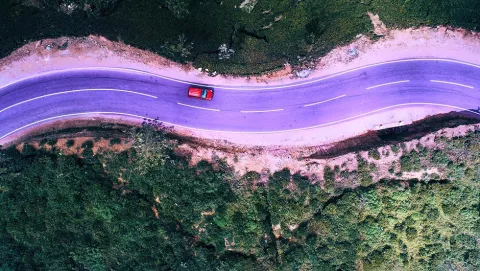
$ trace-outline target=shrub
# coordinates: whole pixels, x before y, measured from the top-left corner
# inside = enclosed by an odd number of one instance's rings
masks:
[[[48,145],[52,146],[56,145],[57,141],[57,139],[55,138],[51,139],[48,139],[47,142]]]
[[[70,139],[66,141],[66,147],[68,148],[72,147],[75,143],[75,140],[74,139]]]
[[[410,153],[402,155],[400,158],[400,163],[402,172],[403,171],[419,171],[421,168],[421,164],[419,154],[415,151],[411,151]]]
[[[376,160],[379,160],[380,158],[380,154],[378,150],[378,149],[375,148],[375,149],[369,151],[368,154],[371,157]]]
[[[335,187],[335,173],[329,166],[325,166],[324,171],[324,186],[325,190],[332,193]]]
[[[28,156],[37,154],[36,153],[36,149],[30,144],[24,144],[22,150],[22,154]]]
[[[94,142],[90,140],[86,140],[88,141],[83,142],[81,146],[81,147],[85,149],[89,149],[93,148],[94,144]]]
[[[112,145],[121,144],[121,139],[119,138],[113,138],[111,139],[110,139],[109,143],[112,147]]]

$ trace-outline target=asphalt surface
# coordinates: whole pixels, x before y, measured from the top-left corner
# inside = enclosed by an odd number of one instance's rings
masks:
[[[215,94],[212,102],[187,97],[187,88],[191,83],[133,71],[121,70],[90,69],[61,71],[37,76],[16,82],[0,88],[0,139],[24,128],[39,125],[49,120],[74,117],[80,114],[93,112],[155,118],[170,124],[199,129],[234,132],[274,132],[314,127],[364,115],[374,111],[397,106],[420,105],[447,105],[457,110],[464,109],[477,109],[480,104],[480,66],[448,60],[410,60],[376,64],[309,81],[288,85],[269,87],[242,87],[214,86]]]

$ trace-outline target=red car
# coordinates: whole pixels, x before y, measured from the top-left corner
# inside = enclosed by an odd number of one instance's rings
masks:
[[[208,88],[192,86],[188,88],[188,97],[201,98],[199,99],[211,100],[213,97],[214,91],[212,88]]]

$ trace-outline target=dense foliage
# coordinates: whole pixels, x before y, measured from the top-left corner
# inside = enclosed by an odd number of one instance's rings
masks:
[[[353,190],[323,189],[301,176],[285,170],[270,175],[269,186],[262,185],[260,174],[252,172],[236,179],[224,161],[202,162],[191,168],[186,160],[172,152],[173,142],[155,130],[160,126],[147,124],[142,129],[132,131],[133,147],[120,154],[106,153],[94,155],[91,141],[84,142],[82,157],[60,155],[58,150],[35,149],[27,143],[19,153],[14,147],[0,152],[0,270],[299,270],[478,270],[480,266],[480,193],[478,177],[468,169],[477,161],[475,151],[460,158],[473,160],[459,167],[446,165],[447,174],[452,179],[402,182],[387,180]],[[468,137],[446,141],[445,151],[434,151],[437,163],[451,163],[452,152],[469,142],[471,151],[480,147],[477,133]],[[359,179],[366,174],[358,173]]]
[[[220,73],[249,74],[262,72],[282,67],[285,62],[293,64],[308,63],[310,59],[323,55],[334,47],[350,41],[359,34],[373,35],[373,29],[367,11],[379,14],[388,27],[406,27],[420,25],[441,25],[446,24],[474,30],[480,27],[480,7],[477,0],[429,0],[415,1],[393,0],[350,0],[346,1],[330,0],[271,0],[249,1],[257,4],[243,5],[241,0],[47,0],[1,0],[0,5],[0,57],[4,57],[19,46],[27,42],[44,38],[64,36],[86,36],[92,34],[102,35],[112,40],[119,40],[139,48],[147,49],[180,62],[193,61],[194,65]]]

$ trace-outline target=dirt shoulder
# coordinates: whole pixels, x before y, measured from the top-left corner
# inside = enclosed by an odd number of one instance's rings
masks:
[[[479,33],[446,27],[430,28],[426,27],[405,29],[387,29],[377,14],[369,14],[376,31],[383,36],[376,42],[360,34],[355,41],[345,46],[340,46],[316,61],[316,67],[306,79],[297,78],[287,63],[283,70],[257,77],[236,77],[220,75],[215,76],[195,69],[190,65],[181,65],[149,52],[134,48],[119,42],[112,42],[102,37],[92,36],[81,38],[69,38],[47,39],[30,43],[18,49],[8,57],[0,60],[0,86],[40,73],[55,70],[86,67],[114,67],[135,69],[193,82],[220,85],[238,86],[247,85],[279,85],[307,80],[375,63],[405,58],[450,58],[480,65],[480,38]],[[376,112],[354,119],[347,120],[329,125],[299,131],[265,134],[238,134],[178,129],[177,131],[183,135],[226,141],[245,146],[279,146],[311,146],[331,143],[362,134],[377,126],[396,122],[406,124],[422,119],[427,116],[449,112],[456,109],[447,107],[429,106],[404,106]]]

